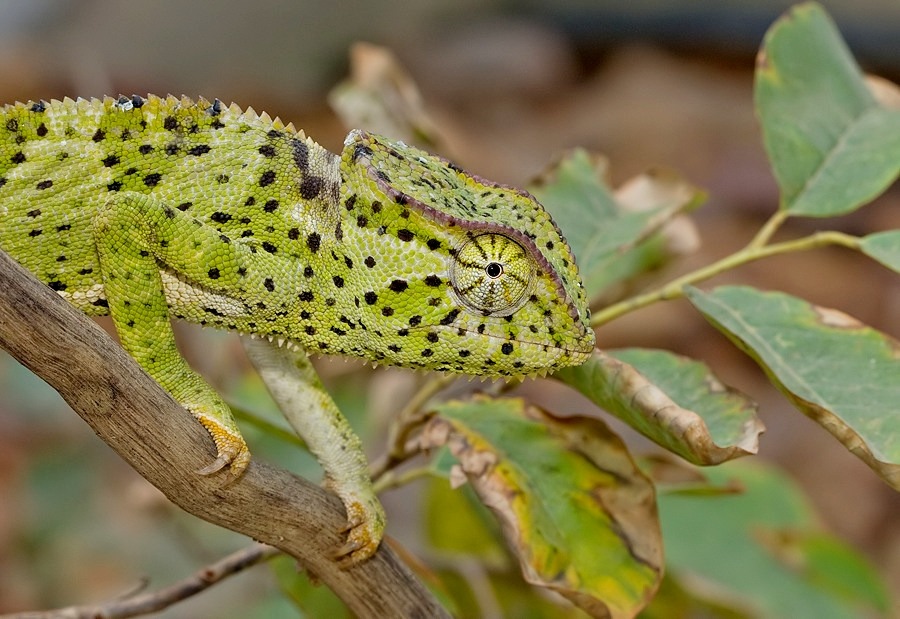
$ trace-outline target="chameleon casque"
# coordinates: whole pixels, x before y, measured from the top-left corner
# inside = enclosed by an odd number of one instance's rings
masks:
[[[227,469],[237,477],[249,463],[249,452],[226,404],[178,353],[170,320],[174,318],[240,332],[249,355],[275,399],[322,464],[328,485],[342,499],[348,515],[347,542],[334,554],[348,565],[374,553],[384,532],[384,512],[372,490],[361,445],[310,366],[307,353],[351,355],[384,364],[493,377],[534,375],[585,361],[594,345],[586,297],[570,248],[547,212],[527,193],[470,175],[447,161],[403,144],[357,130],[349,134],[339,157],[280,121],[216,101],[134,96],[15,104],[0,109],[0,247],[71,303],[90,315],[111,315],[123,346],[143,369],[199,420],[215,440],[218,456],[201,474]]]

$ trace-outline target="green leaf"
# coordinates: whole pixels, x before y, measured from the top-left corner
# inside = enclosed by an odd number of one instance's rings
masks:
[[[660,237],[652,235],[679,213],[694,209],[705,199],[705,195],[673,173],[659,172],[644,174],[630,180],[614,194],[605,182],[606,160],[577,148],[560,161],[529,189],[552,215],[564,234],[578,260],[579,268],[589,297],[594,297],[612,284],[629,279],[658,265],[683,246],[693,243],[664,243]],[[693,233],[680,231],[681,236],[688,235],[693,240]]]
[[[698,597],[740,610],[753,617],[790,617],[794,619],[833,619],[884,615],[890,605],[885,585],[871,566],[863,558],[844,543],[821,530],[817,516],[796,485],[775,469],[753,460],[729,463],[702,471],[711,483],[739,485],[745,489],[741,494],[712,496],[695,494],[660,494],[659,503],[667,557],[667,573],[682,587]]]
[[[622,442],[600,420],[580,417],[557,418],[519,399],[491,399],[484,397],[469,401],[452,401],[440,405],[421,436],[425,448],[447,444],[481,501],[491,509],[500,522],[508,543],[519,558],[526,581],[558,592],[595,617],[633,617],[651,598],[661,577],[662,550],[658,533],[653,486],[633,462]]]
[[[687,290],[687,297],[708,320],[755,360],[779,389],[802,411],[830,432],[852,452],[863,460],[896,489],[900,490],[900,382],[900,342],[838,311],[813,305],[801,299],[779,292],[764,292],[748,287],[725,286],[708,293],[691,288]]]
[[[869,90],[860,71],[832,21],[820,6],[809,2],[797,7],[779,20],[768,32],[758,59],[755,86],[755,102],[762,124],[765,146],[781,191],[781,209],[792,215],[823,217],[846,213],[871,200],[884,190],[900,174],[900,110],[882,107]]]
[[[900,230],[891,230],[883,232],[872,234],[865,237],[861,240],[860,249],[866,254],[892,270],[900,272]]]
[[[723,386],[704,364],[665,351],[627,349],[608,353],[596,349],[586,364],[557,371],[553,377],[569,385],[661,446],[696,464],[710,465],[757,452],[758,438],[764,428],[755,411],[755,405],[742,395]]]

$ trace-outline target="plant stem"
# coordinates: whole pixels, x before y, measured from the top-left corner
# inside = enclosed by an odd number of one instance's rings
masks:
[[[788,214],[786,211],[778,210],[766,222],[747,246],[747,249],[759,249],[766,245],[778,229],[787,218]]]
[[[612,305],[594,314],[590,324],[594,327],[604,324],[620,316],[659,301],[675,299],[682,296],[685,287],[710,278],[725,271],[756,260],[779,254],[812,249],[830,245],[838,245],[854,249],[859,249],[860,238],[840,232],[830,231],[818,232],[802,238],[775,244],[758,246],[757,241],[765,242],[767,236],[774,232],[780,222],[773,224],[778,218],[776,213],[751,243],[741,250],[709,265],[680,277],[657,289]],[[763,234],[767,229],[771,231]]]

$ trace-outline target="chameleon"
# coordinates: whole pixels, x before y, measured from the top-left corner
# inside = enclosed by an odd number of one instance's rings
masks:
[[[335,560],[351,566],[373,555],[383,537],[386,517],[372,487],[362,446],[309,363],[311,354],[349,355],[381,364],[490,377],[525,377],[584,362],[594,347],[588,304],[572,251],[548,212],[528,193],[472,175],[451,162],[402,143],[360,130],[350,131],[338,156],[279,119],[215,100],[136,95],[17,103],[0,108],[0,248],[86,315],[110,315],[122,345],[141,367],[205,427],[216,445],[217,457],[197,473],[207,475],[225,471],[236,479],[248,465],[251,455],[226,403],[186,362],[175,345],[173,318],[240,333],[249,357],[278,405],[324,468],[326,486],[337,494],[348,513],[344,541],[334,552]]]

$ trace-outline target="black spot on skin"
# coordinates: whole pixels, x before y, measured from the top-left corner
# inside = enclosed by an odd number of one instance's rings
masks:
[[[275,147],[269,144],[266,144],[259,147],[258,152],[262,155],[268,158],[274,157],[276,153]]]
[[[217,223],[224,224],[228,222],[232,219],[232,215],[227,213],[217,211],[213,213],[210,217],[211,220]]]
[[[303,291],[297,296],[300,301],[310,302],[314,299],[314,295],[312,291]]]
[[[409,334],[409,330],[404,328],[405,329],[400,329],[397,331],[397,335],[403,337],[408,336]]]
[[[443,325],[448,325],[452,323],[456,319],[460,312],[460,309],[453,309],[443,318],[441,319],[440,324]]]
[[[392,344],[388,346],[388,349],[392,351],[393,352],[397,353],[401,352],[402,348],[396,344]]]
[[[125,172],[126,175],[132,175],[138,172],[137,168],[133,167],[129,167]]]
[[[165,207],[164,212],[165,216],[169,219],[174,219],[177,215],[175,211],[169,207]]]
[[[208,277],[211,279],[218,279],[220,276],[220,272],[218,268],[212,267],[214,268],[209,269],[208,273]]]
[[[342,225],[340,221],[338,221],[335,228],[335,236],[338,242],[343,240],[343,236]]]
[[[99,142],[103,140],[104,139],[106,135],[104,131],[103,130],[98,128],[94,134],[91,139],[95,142]]]
[[[88,275],[94,272],[92,268],[83,268],[77,273],[80,275]]]
[[[364,295],[365,302],[369,305],[374,305],[377,301],[378,298],[376,293],[372,291],[367,291]]]
[[[331,327],[330,328],[330,332],[331,331],[337,335],[341,336],[346,335],[346,331],[337,327],[333,326]]]
[[[34,237],[38,236],[42,234],[42,230],[40,229],[34,229],[29,232],[29,237]]]
[[[353,210],[354,207],[357,200],[356,194],[353,194],[347,198],[344,203],[346,210],[349,211]]]
[[[307,265],[304,269],[303,275],[307,278],[312,278],[314,275],[314,271],[311,266]]]
[[[373,257],[371,256],[367,256],[367,257],[364,261],[365,266],[369,268],[373,268],[374,267],[376,263]]]
[[[193,203],[189,201],[188,202],[184,202],[176,206],[177,209],[181,211],[185,211],[192,207]]]
[[[485,330],[485,323],[484,325],[483,323],[478,325],[477,329],[476,329],[479,334],[483,334]]]
[[[44,123],[42,123],[37,127],[36,132],[36,134],[40,137],[44,137],[48,133],[48,129]]]
[[[212,104],[205,111],[208,115],[213,116],[217,116],[222,113],[223,108],[223,104],[217,97]]]
[[[508,355],[512,353],[514,348],[513,344],[509,342],[505,342],[501,347],[501,352],[504,354]]]
[[[174,156],[179,152],[180,148],[177,143],[170,143],[165,146],[165,153],[170,156]]]
[[[178,129],[178,123],[176,118],[172,116],[168,116],[164,121],[163,125],[164,129],[171,131]]]
[[[248,229],[249,230],[245,230],[241,233],[241,237],[244,238],[249,237],[254,235],[253,231]],[[254,248],[251,248],[251,251],[255,253],[255,252]]]
[[[395,292],[404,292],[408,287],[408,283],[404,280],[394,279],[389,286],[389,289]]]
[[[437,333],[433,332],[429,332],[426,337],[426,339],[430,342],[435,343],[439,341],[439,337]]]
[[[309,168],[308,149],[307,145],[301,140],[295,138],[291,140],[292,155],[293,161],[299,170],[305,174]]]
[[[290,240],[295,240],[299,238],[300,232],[298,228],[294,227],[294,228],[289,229],[287,235]]]
[[[427,348],[422,350],[421,355],[421,356],[425,357],[429,357],[433,355],[433,351]]]
[[[307,238],[307,245],[310,250],[315,253],[319,250],[320,246],[321,238],[319,234],[313,231]]]
[[[61,255],[56,258],[57,263],[58,262],[64,262],[68,260],[68,259],[65,255]]]
[[[344,258],[345,266],[346,264],[347,268],[352,269],[353,267],[353,263],[350,257],[346,256]]]
[[[304,177],[300,186],[300,194],[303,199],[309,200],[318,196],[324,187],[324,181],[321,177],[308,175]]]
[[[67,231],[71,229],[71,224],[62,224],[64,225],[57,226],[56,230],[59,232]]]
[[[245,277],[247,273],[247,269],[246,268],[242,266],[237,269],[237,274],[241,277]]]
[[[41,215],[41,210],[39,209],[34,209],[32,210],[27,212],[26,214],[28,217],[35,218]]]
[[[413,232],[407,229],[400,229],[397,233],[398,238],[403,241],[407,242],[412,240],[416,237]]]
[[[357,226],[361,228],[363,228],[367,226],[368,220],[366,216],[364,215],[359,215],[357,218]]]
[[[277,252],[277,248],[274,245],[267,241],[262,242],[262,248],[269,253],[274,254]]]
[[[91,304],[97,307],[101,307],[108,308],[109,304],[107,300],[105,299],[97,299]]]
[[[32,104],[31,108],[30,108],[32,112],[39,113],[43,113],[46,109],[47,103],[43,100],[42,100]]]
[[[429,239],[427,242],[428,249],[435,250],[439,248],[441,244],[437,239]]]
[[[264,187],[268,186],[275,182],[276,175],[274,171],[270,170],[266,170],[260,177],[259,186]]]
[[[6,184],[7,180],[5,177],[0,177],[0,187],[2,187]]]
[[[11,156],[10,161],[14,164],[20,164],[25,162],[26,158],[23,152],[20,151]]]
[[[6,124],[6,127],[8,131],[14,132],[18,131],[18,123],[17,119],[9,119]]]
[[[333,281],[336,287],[341,288],[344,286],[344,281],[342,277],[340,276],[333,276]]]
[[[363,156],[370,157],[373,155],[373,151],[367,146],[360,144],[355,147],[352,157],[352,161],[355,162],[359,157]]]
[[[378,201],[374,201],[371,205],[371,209],[373,213],[377,214],[381,212],[382,208],[382,204]]]
[[[441,286],[442,282],[441,278],[435,275],[428,275],[424,280],[425,284],[431,287],[436,287]]]
[[[388,306],[382,308],[382,312],[381,312],[383,316],[388,317],[393,316],[394,312],[393,308],[392,308]]]
[[[202,145],[197,145],[191,148],[187,151],[189,155],[195,156],[199,156],[210,152],[211,148],[209,145],[201,144]]]
[[[409,199],[408,196],[402,193],[395,194],[394,200],[397,204],[402,205],[407,204]],[[408,218],[408,212],[407,215]]]
[[[152,145],[146,144],[142,144],[138,149],[139,153],[143,155],[145,155],[149,154],[153,152],[154,148]]]
[[[305,327],[305,333],[310,336],[315,335],[316,331],[314,327],[310,325],[309,325]]]
[[[118,164],[120,162],[120,158],[114,154],[110,154],[101,161],[105,167],[111,167]]]
[[[222,184],[227,184],[230,180],[230,179],[229,175],[225,174],[220,174],[215,179],[217,183]]]
[[[48,281],[48,286],[52,289],[56,291],[63,291],[67,289],[67,285],[61,282],[57,281]]]
[[[278,200],[274,199],[270,199],[264,204],[263,210],[268,213],[272,213],[278,208],[279,204]]]
[[[217,118],[215,119],[213,123],[211,123],[210,127],[217,130],[225,127],[224,123],[223,123]]]
[[[161,173],[152,173],[145,176],[143,180],[144,184],[148,187],[154,187],[160,183],[161,177]]]
[[[275,287],[273,280],[270,278],[266,278],[264,281],[264,286],[267,291],[272,292],[274,291]]]
[[[554,245],[552,241],[547,241],[545,245],[548,250],[552,250],[554,247]]]

